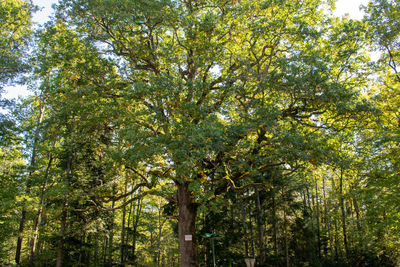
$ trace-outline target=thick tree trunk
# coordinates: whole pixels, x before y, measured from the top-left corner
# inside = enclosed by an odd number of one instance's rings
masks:
[[[193,203],[191,193],[188,188],[188,183],[184,182],[177,185],[178,189],[178,198],[179,217],[178,221],[179,243],[180,251],[181,267],[195,267],[199,266],[198,255],[197,250],[196,229],[195,224],[197,209],[196,205]]]

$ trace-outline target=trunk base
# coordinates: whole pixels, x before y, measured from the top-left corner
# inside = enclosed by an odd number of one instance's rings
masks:
[[[195,267],[199,266],[197,250],[196,230],[195,225],[197,210],[195,203],[193,203],[191,193],[188,189],[188,183],[183,183],[178,185],[178,198],[179,218],[178,225],[179,237],[179,241],[181,264],[182,267]]]

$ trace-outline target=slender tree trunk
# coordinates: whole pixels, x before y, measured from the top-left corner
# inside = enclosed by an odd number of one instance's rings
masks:
[[[132,251],[132,255],[134,263],[136,262],[136,247],[137,235],[137,231],[140,215],[141,217],[142,203],[140,197],[137,201],[136,213],[133,224],[133,232]]]
[[[287,229],[287,216],[286,218],[287,213],[286,211],[287,201],[284,193],[282,189],[282,195],[284,198],[285,199],[283,211],[284,218],[283,225],[284,243],[285,247],[285,251],[286,267],[290,267],[289,249],[289,245]]]
[[[39,233],[39,227],[41,222],[41,218],[43,209],[44,201],[44,195],[46,191],[47,187],[47,182],[49,171],[51,167],[53,159],[53,158],[51,155],[44,175],[44,181],[43,186],[41,192],[38,211],[35,220],[34,231],[31,250],[30,259],[30,266],[34,266],[34,259],[36,251],[37,242]]]
[[[122,219],[121,232],[120,258],[121,265],[124,266],[125,252],[125,228],[126,210],[126,206],[124,206],[123,209]],[[126,178],[125,183],[124,194],[126,194],[127,190],[127,180]],[[124,200],[125,202],[125,197]]]
[[[115,201],[113,199],[112,204],[112,212],[111,216],[110,233],[109,238],[108,259],[108,266],[112,266],[113,264],[113,245],[114,227],[114,217],[115,213],[114,209],[115,205]],[[112,190],[113,194],[114,196],[115,194],[115,185]]]
[[[275,196],[275,192],[272,188],[272,219],[273,237],[273,246],[275,257],[278,257],[278,239],[277,234],[278,236],[277,226],[277,222],[276,205]]]
[[[328,234],[329,241],[329,245],[331,256],[333,255],[333,246],[332,248],[333,241],[331,228],[331,224],[330,220],[328,216],[328,211],[326,195],[325,184],[325,176],[322,181],[323,181],[323,190],[324,204],[324,208],[325,226],[326,230]],[[327,255],[326,251],[325,253],[325,257]]]
[[[321,259],[321,241],[320,224],[320,214],[319,203],[318,186],[317,179],[315,179],[315,187],[316,205],[316,210],[317,228],[317,253],[319,258]]]
[[[99,250],[99,246],[98,242],[99,243],[97,238],[95,236],[94,241],[94,255],[93,257],[94,265],[97,266],[99,262],[98,258]]]
[[[128,246],[130,238],[130,234],[129,236],[130,231],[127,231],[126,234],[125,240],[124,257],[124,262],[126,262],[127,257],[129,253]],[[133,209],[133,201],[131,201],[129,208],[128,218],[127,219],[127,224],[128,222],[127,228],[130,229],[131,220]],[[132,199],[132,194],[131,197]]]
[[[357,229],[359,233],[360,236],[361,234],[361,230],[360,217],[360,213],[358,204],[356,199],[354,197],[353,201],[354,207],[356,214],[356,219]]]
[[[56,263],[56,267],[60,267],[62,266],[64,247],[66,229],[67,225],[68,205],[68,195],[64,197],[63,209],[62,214],[60,232],[60,238],[58,244]],[[66,180],[67,187],[69,187],[72,170],[72,164],[73,156],[71,152],[70,151],[68,157],[67,161]]]
[[[103,266],[106,266],[107,260],[108,243],[108,238],[106,237],[104,237],[104,244],[102,248],[103,253],[102,257],[103,255]]]
[[[248,237],[247,234],[246,217],[246,208],[244,205],[241,210],[241,214],[243,230],[244,243],[245,253],[245,257],[248,257],[249,255]],[[244,198],[243,199],[243,203],[245,203]]]
[[[157,251],[157,266],[161,266],[161,249],[162,233],[162,229],[165,221],[162,221],[162,217],[161,219],[162,213],[162,208],[161,203],[160,201],[158,208],[158,234]]]
[[[89,266],[91,262],[92,258],[92,256],[94,253],[93,249],[87,250],[83,248],[82,250],[83,250],[84,259],[83,260],[84,266]],[[86,244],[88,244],[92,245],[93,244],[92,237],[92,236],[93,235],[84,233],[83,239]]]
[[[342,227],[343,236],[344,240],[345,256],[347,259],[349,254],[348,251],[347,232],[346,227],[346,217],[344,204],[343,189],[343,171],[341,168],[340,172],[339,191],[339,197],[341,213]]]
[[[195,267],[199,266],[197,250],[196,229],[195,224],[197,208],[194,202],[193,204],[191,193],[188,188],[188,182],[183,182],[177,185],[178,187],[178,198],[179,217],[178,221],[179,243],[180,251],[181,267]]]
[[[250,205],[248,210],[249,216],[249,226],[250,242],[250,254],[252,258],[255,258],[255,240],[253,228],[253,225],[251,213],[251,206],[253,205]]]
[[[20,222],[18,233],[19,233],[17,241],[16,252],[15,260],[16,264],[20,264],[21,248],[22,250],[23,234],[25,225],[26,213],[25,204],[23,204],[23,209],[21,213],[21,217]]]
[[[339,249],[338,245],[339,247],[338,236],[338,227],[336,219],[334,220],[334,224],[335,230],[334,237],[335,247],[334,245],[335,251],[335,260],[338,261],[339,257]]]
[[[155,252],[153,248],[154,248],[153,237],[153,231],[150,231],[150,246],[153,250],[151,253],[151,254],[153,258],[153,266],[155,266],[156,262],[156,256],[157,256]],[[151,213],[154,213],[154,211],[152,208]]]
[[[263,266],[265,261],[265,250],[264,233],[263,214],[263,212],[260,197],[259,191],[256,187],[255,191],[256,195],[256,199],[257,219],[258,232],[259,246],[259,263],[262,267]]]
[[[56,263],[56,267],[60,267],[62,266],[64,247],[65,236],[67,221],[67,199],[65,199],[62,214],[61,223],[60,234],[60,238],[58,244],[57,254]]]
[[[25,228],[26,212],[26,205],[25,200],[22,205],[21,217],[20,222],[18,233],[18,237],[17,241],[16,252],[15,260],[16,264],[20,264],[21,251],[22,247],[23,239],[23,233]],[[44,110],[44,106],[42,102],[39,110],[39,114],[37,119],[37,123],[34,137],[33,144],[32,152],[31,156],[30,167],[34,166],[36,161],[37,143],[39,138],[40,132],[40,128],[43,116]],[[29,195],[31,190],[32,182],[32,171],[30,171],[28,177],[26,188],[26,194]]]
[[[308,205],[309,210],[311,213],[311,229],[312,233],[315,233],[314,220],[314,207],[315,205],[314,200],[314,196],[311,196],[310,198],[310,194],[308,186],[306,188],[307,200],[309,207]],[[315,246],[315,241],[313,237],[313,244],[311,245]]]

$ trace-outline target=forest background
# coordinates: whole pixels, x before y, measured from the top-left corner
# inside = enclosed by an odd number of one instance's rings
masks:
[[[34,266],[244,266],[244,258],[256,258],[256,266],[398,266],[400,262],[400,196],[399,169],[400,109],[398,63],[399,57],[400,5],[396,0],[374,0],[364,6],[365,17],[357,19],[333,16],[335,1],[309,0],[290,1],[282,0],[251,1],[243,0],[157,0],[63,0],[56,5],[53,19],[38,27],[33,25],[32,16],[38,9],[30,2],[19,0],[0,0],[0,85],[27,86],[31,93],[18,100],[0,99],[1,107],[9,112],[0,115],[0,265]]]

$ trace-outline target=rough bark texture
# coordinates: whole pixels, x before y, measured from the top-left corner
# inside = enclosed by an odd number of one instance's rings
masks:
[[[184,183],[178,185],[178,198],[179,216],[178,227],[179,237],[179,241],[181,264],[182,267],[186,267],[199,266],[198,256],[197,251],[197,246],[196,233],[195,222],[197,209],[195,204],[193,203],[190,191],[188,189],[188,183],[184,182]],[[192,241],[185,241],[185,235],[192,235]]]

